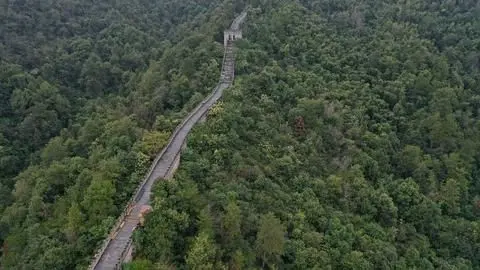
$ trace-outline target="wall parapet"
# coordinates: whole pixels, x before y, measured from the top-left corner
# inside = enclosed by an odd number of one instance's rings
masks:
[[[211,106],[221,97],[223,90],[231,85],[234,79],[234,71],[233,40],[227,40],[225,44],[224,54],[222,62],[221,74],[217,85],[211,93],[199,104],[188,115],[176,128],[172,134],[167,144],[156,157],[144,178],[135,191],[107,237],[102,244],[100,248],[96,253],[88,269],[120,269],[121,265],[128,253],[132,245],[132,234],[138,223],[137,211],[141,204],[148,202],[153,182],[172,173],[175,168],[175,161],[180,154],[182,148],[176,149],[174,146],[181,141],[182,146],[186,139],[185,131],[187,135],[190,130],[201,118],[205,116]],[[129,236],[127,242],[120,244],[121,248],[112,251],[112,241],[117,240],[120,231]],[[173,153],[174,157],[171,163],[166,166],[164,175],[160,177],[154,175],[157,167],[161,167],[171,161],[166,157],[168,152],[169,158]],[[112,261],[109,252],[120,253],[119,258],[114,260],[114,263],[108,264],[101,261],[104,256]],[[247,13],[243,12],[240,16],[236,18],[232,24],[238,26],[242,23]],[[127,220],[133,228],[131,231],[126,231],[128,226],[125,226]],[[182,136],[179,135],[183,132]]]

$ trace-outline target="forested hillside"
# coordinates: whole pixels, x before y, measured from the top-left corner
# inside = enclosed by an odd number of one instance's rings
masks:
[[[151,213],[144,227],[135,233],[136,260],[126,266],[130,269],[480,269],[480,4],[475,0],[457,1],[422,0],[400,1],[350,0],[286,1],[266,0],[252,3],[243,35],[247,40],[237,41],[236,86],[227,90],[223,101],[210,111],[208,121],[191,133],[178,172],[172,181],[158,183]]]
[[[88,265],[100,243],[104,239],[153,159],[167,141],[171,131],[182,119],[214,86],[218,80],[223,53],[223,30],[243,7],[242,1],[163,1],[123,0],[116,1],[44,0],[3,0],[0,6],[0,269],[83,269]]]

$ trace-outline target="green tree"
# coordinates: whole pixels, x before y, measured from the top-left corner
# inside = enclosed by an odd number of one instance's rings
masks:
[[[456,180],[449,177],[441,187],[440,192],[440,199],[442,207],[447,214],[452,215],[457,215],[460,211],[460,194],[461,196],[460,188]]]
[[[208,234],[204,232],[200,232],[195,238],[186,256],[185,260],[187,265],[189,269],[200,270],[204,270],[215,269],[214,266],[215,262],[216,248],[212,240]]]
[[[241,236],[241,210],[235,201],[230,201],[227,206],[225,212],[223,219],[223,228],[224,236],[227,246],[234,247],[236,246],[238,238]]]
[[[141,260],[136,260],[127,264],[126,263],[123,267],[123,269],[128,270],[147,270],[156,269],[151,261],[144,259],[139,259]]]
[[[88,188],[81,204],[86,211],[88,218],[91,222],[95,222],[103,217],[111,215],[115,209],[113,198],[115,194],[115,188],[113,185],[111,180],[107,179],[103,179],[98,175],[94,176],[92,182]]]
[[[282,255],[284,251],[285,239],[285,235],[286,231],[280,220],[275,217],[273,213],[269,213],[262,216],[259,223],[256,241],[256,248],[260,257],[262,261],[262,268],[264,268],[266,264],[274,264],[278,261],[278,256]]]
[[[80,208],[78,204],[74,203],[69,209],[68,211],[67,224],[65,232],[68,239],[72,242],[76,240],[79,234],[83,220],[82,213]]]
[[[342,268],[345,269],[362,269],[360,270],[367,269],[372,269],[372,264],[365,258],[364,257],[363,253],[358,251],[353,251],[348,254],[345,255],[342,261]]]

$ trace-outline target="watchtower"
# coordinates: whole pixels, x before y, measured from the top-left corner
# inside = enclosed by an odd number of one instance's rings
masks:
[[[242,39],[242,31],[240,30],[233,30],[229,29],[229,30],[224,31],[224,45],[226,48],[228,40],[229,41],[234,41],[240,39]]]
[[[229,29],[224,31],[224,45],[226,48],[228,40],[229,41],[234,41],[240,39],[242,39],[242,31],[240,28],[240,26],[244,21],[247,15],[247,11],[243,11],[232,23],[232,24]]]

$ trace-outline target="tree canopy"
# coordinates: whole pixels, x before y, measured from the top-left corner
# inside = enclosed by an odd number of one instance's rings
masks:
[[[157,183],[151,212],[144,227],[135,234],[136,260],[146,260],[159,265],[174,265],[179,269],[192,269],[192,255],[201,247],[212,246],[201,258],[220,269],[480,269],[480,249],[479,120],[478,93],[480,85],[480,6],[477,1],[390,1],[346,0],[342,1],[250,1],[251,7],[243,33],[244,39],[236,42],[236,80],[233,87],[226,90],[223,101],[211,110],[207,121],[192,132],[182,157],[180,167],[172,181]],[[201,220],[210,220],[213,236],[207,238]]]
[[[239,7],[228,1],[81,1],[77,0],[47,1],[32,0],[28,1],[3,1],[0,5],[0,248],[0,269],[84,269],[118,217],[152,161],[166,143],[171,132],[184,116],[212,90],[218,80],[223,53],[221,34]]]
[[[223,31],[240,11],[249,5],[249,14],[243,29],[244,40],[236,41],[236,81],[225,93],[222,101],[209,111],[207,120],[191,132],[174,180],[157,182],[146,223],[134,233],[135,257],[126,269],[480,269],[480,4],[475,0],[454,1],[424,0],[394,1],[352,0],[140,1],[29,0],[1,2],[0,7],[0,269],[85,269],[158,152],[163,148],[176,124],[210,92],[218,81],[223,53]]]

